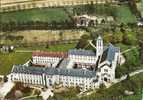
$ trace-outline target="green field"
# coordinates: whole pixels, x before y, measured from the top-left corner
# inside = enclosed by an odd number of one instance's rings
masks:
[[[8,74],[9,73],[11,69],[14,64],[22,64],[29,60],[31,56],[31,53],[14,53],[4,54],[0,53],[0,74]]]
[[[141,93],[141,89],[137,94],[130,96],[125,97],[121,100],[141,100],[143,93],[143,89]]]
[[[37,8],[35,9],[34,9],[19,11],[3,13],[0,14],[1,20],[1,22],[5,23],[12,22],[21,22],[19,23],[34,21],[48,22],[55,21],[59,22],[67,20],[71,20],[70,19],[67,13],[63,10],[64,8],[40,8],[42,9]],[[116,19],[120,24],[121,22],[126,23],[131,23],[136,21],[136,18],[134,14],[132,14],[128,5],[106,5],[98,4],[94,6],[95,11],[93,14],[96,15],[106,16],[111,15],[115,16]],[[85,6],[70,6],[75,9],[76,13],[82,13],[84,14],[90,10],[87,6],[87,10]],[[69,8],[67,8],[65,9],[69,10]],[[71,15],[74,15],[72,12]]]
[[[11,70],[12,66],[15,64],[23,64],[31,58],[31,53],[20,53],[12,52],[14,53],[11,53],[7,54],[9,53],[4,54],[0,53],[0,74],[8,74]],[[68,51],[70,49],[74,48],[76,44],[61,44],[59,45],[55,45],[51,46],[47,49],[43,47],[39,47],[23,48],[17,48],[16,51],[19,50],[24,50],[22,51],[30,50],[34,50],[32,51],[36,50],[49,51]]]
[[[76,44],[77,43],[73,43],[71,44],[62,44],[54,45],[50,45],[49,48],[45,48],[44,46],[39,46],[35,47],[37,46],[31,47],[26,47],[28,48],[21,47],[16,49],[16,51],[20,50],[31,51],[37,50],[46,51],[65,51],[65,52],[69,50],[70,49],[75,48]]]
[[[36,9],[25,10],[21,11],[11,12],[4,13],[0,13],[0,16],[1,22],[6,23],[11,22],[9,21],[14,22],[20,22],[20,23],[33,21],[36,22],[34,21],[48,22],[55,21],[59,22],[67,20],[69,20],[69,19],[68,15],[64,12],[63,8],[42,8],[40,9],[36,8]]]

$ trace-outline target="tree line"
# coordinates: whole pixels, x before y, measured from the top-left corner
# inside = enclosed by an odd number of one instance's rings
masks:
[[[70,21],[66,20],[61,22],[54,21],[48,22],[36,21],[22,22],[13,22],[13,21],[6,23],[1,23],[0,21],[0,31],[4,31],[4,32],[8,31],[12,31],[25,30],[32,30],[30,29],[37,30],[52,29],[52,30],[57,29],[71,29],[76,28],[75,23],[74,25],[74,21]]]

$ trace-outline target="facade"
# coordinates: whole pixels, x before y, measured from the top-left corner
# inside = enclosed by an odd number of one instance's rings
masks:
[[[111,22],[115,21],[113,20],[115,19],[111,16],[106,17],[100,16],[92,16],[86,15],[83,15],[79,16],[74,16],[75,25],[78,27],[82,27],[95,26],[99,24]]]
[[[88,50],[74,49],[67,52],[33,52],[32,58],[30,62],[28,64],[20,65],[14,65],[11,72],[11,80],[14,81],[22,82],[26,84],[32,84],[45,86],[47,87],[52,86],[56,84],[60,84],[65,87],[75,86],[79,86],[82,90],[93,89],[98,88],[101,84],[105,84],[105,85],[112,82],[115,78],[115,71],[117,64],[121,63],[120,58],[120,49],[110,44],[107,46],[103,46],[103,41],[101,37],[98,37],[97,41],[96,42],[96,51]]]
[[[1,46],[0,47],[0,52],[4,53],[8,53],[13,51],[14,50],[14,46],[6,46],[8,45],[4,46],[5,45]]]

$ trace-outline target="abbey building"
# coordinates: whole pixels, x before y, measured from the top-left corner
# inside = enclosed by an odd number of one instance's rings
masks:
[[[105,84],[105,85],[112,82],[115,78],[115,71],[117,64],[119,64],[121,60],[120,53],[120,49],[116,47],[111,44],[109,44],[106,46],[104,46],[103,41],[101,37],[98,37],[95,44],[96,44],[96,51],[92,50],[74,49],[70,50],[67,52],[33,52],[31,60],[27,63],[22,65],[14,65],[11,72],[11,80],[17,82],[21,82],[26,84],[30,84],[46,86],[47,87],[52,86],[56,84],[60,84],[64,87],[77,86],[81,88],[83,90],[99,88],[100,84]]]

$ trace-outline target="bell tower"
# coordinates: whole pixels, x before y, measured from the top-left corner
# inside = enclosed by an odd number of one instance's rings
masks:
[[[102,55],[103,51],[103,40],[101,36],[100,35],[97,39],[96,44],[96,55],[97,57]]]

